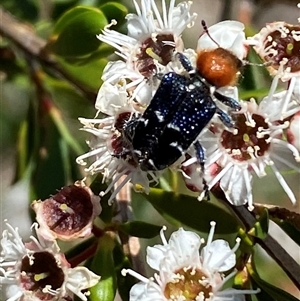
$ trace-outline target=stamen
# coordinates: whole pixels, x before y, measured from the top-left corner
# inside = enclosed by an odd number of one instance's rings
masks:
[[[236,275],[237,271],[238,270],[235,270],[233,271],[224,278],[221,282],[216,285],[215,290],[215,291],[219,291],[226,282],[230,279]],[[221,291],[221,293],[228,291],[226,289],[225,291]],[[244,291],[243,289],[242,291]]]
[[[281,120],[287,117],[282,114],[287,111],[288,103],[290,102],[291,96],[293,92],[295,85],[296,81],[296,77],[292,77],[289,83],[289,87],[286,93],[285,97],[284,102],[281,109]]]
[[[225,165],[225,166],[216,176],[212,178],[211,182],[208,183],[210,189],[212,187],[217,183],[218,183],[220,179],[224,176],[233,165],[233,163],[231,162],[227,162],[229,163]]]
[[[272,158],[276,159],[276,161],[279,161],[284,164],[288,167],[294,170],[299,173],[300,173],[300,169],[298,164],[294,164],[284,158],[285,157],[279,156],[274,152],[272,155]]]
[[[26,249],[23,242],[21,237],[20,236],[18,232],[18,228],[15,228],[15,229],[8,223],[6,223],[8,230],[4,230],[3,233],[3,238],[5,235],[9,236],[13,236],[13,239],[14,243],[12,246],[13,248],[17,250],[17,252],[21,253],[22,254],[26,253]]]
[[[131,176],[131,171],[125,178],[115,189],[111,195],[108,201],[108,204],[112,206],[113,200],[126,183],[129,181],[132,175]],[[116,178],[115,180],[114,178],[113,184],[115,184],[120,178],[122,176],[128,171],[126,169],[125,172],[120,173]],[[108,192],[106,189],[106,193]],[[110,187],[109,191],[111,189]]]
[[[175,0],[171,0],[170,2],[169,9],[168,20],[169,18],[168,23],[168,27],[169,25],[168,29],[171,29],[173,26],[173,11],[175,4]]]
[[[197,162],[198,161],[196,157],[192,157],[186,161],[181,165],[184,167],[186,167]]]
[[[295,146],[285,141],[275,138],[272,139],[273,143],[275,143],[288,148],[293,154],[293,157],[294,155],[296,161],[299,162],[300,162],[300,156],[299,152]]]
[[[157,7],[157,6],[154,0],[151,0],[151,5],[153,10],[156,17],[156,19],[158,23],[160,28],[163,29],[164,27],[162,19]]]
[[[167,227],[165,226],[164,225],[160,231],[160,235],[163,245],[168,245],[168,243],[165,237],[164,232],[165,231],[167,230]]]
[[[122,276],[124,276],[124,277],[128,274],[134,277],[142,282],[147,284],[147,282],[148,284],[151,280],[141,275],[133,270],[129,269],[122,269],[121,272]]]
[[[286,182],[283,177],[275,166],[274,164],[272,165],[270,165],[274,173],[282,187],[290,199],[293,204],[296,204],[296,199],[294,194]]]

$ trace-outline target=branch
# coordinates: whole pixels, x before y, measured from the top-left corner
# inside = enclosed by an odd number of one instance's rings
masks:
[[[6,11],[0,6],[0,34],[4,36],[10,40],[20,48],[24,52],[31,57],[52,70],[57,76],[62,78],[66,80],[70,83],[82,94],[87,97],[93,104],[96,98],[96,94],[95,91],[90,90],[81,83],[73,78],[60,67],[55,58],[55,56],[44,50],[47,43],[45,40],[37,36],[33,30],[28,24],[20,22],[13,16],[8,12]]]
[[[272,236],[268,234],[266,238],[262,240],[263,239],[256,238],[256,242],[270,255],[285,272],[288,276],[293,282],[298,289],[300,289],[300,266]],[[247,208],[247,206],[235,206],[231,204],[226,200],[224,194],[221,198],[218,192],[218,198],[232,210],[236,215],[243,223],[248,231],[252,228],[257,220],[256,219],[253,212],[250,212]]]

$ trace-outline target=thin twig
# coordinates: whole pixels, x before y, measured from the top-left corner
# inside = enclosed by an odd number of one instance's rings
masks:
[[[122,243],[124,252],[131,260],[133,268],[135,271],[142,275],[146,275],[146,269],[145,271],[144,261],[141,257],[141,247],[140,242],[138,237],[129,236],[121,232],[119,233]],[[116,199],[118,206],[119,216],[120,222],[124,223],[133,220],[133,217],[131,205],[131,188],[129,183],[126,183],[117,195]],[[117,187],[125,178],[121,178],[116,184]]]

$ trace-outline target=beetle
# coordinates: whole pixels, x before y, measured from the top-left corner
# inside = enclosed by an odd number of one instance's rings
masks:
[[[237,74],[241,66],[241,61],[226,49],[219,47],[215,49],[199,53],[197,57],[197,66],[195,70],[187,57],[181,53],[175,53],[177,57],[186,71],[187,75],[182,75],[175,72],[169,72],[163,75],[159,86],[149,105],[141,116],[133,117],[125,123],[122,129],[122,134],[126,141],[127,150],[120,155],[123,158],[128,157],[144,171],[157,171],[165,169],[177,161],[193,145],[195,149],[197,158],[200,164],[202,173],[204,172],[205,152],[197,138],[202,131],[216,114],[227,127],[233,127],[234,123],[229,115],[219,108],[213,97],[217,99],[234,111],[239,111],[241,107],[238,101],[217,92],[216,88],[228,85],[236,80]],[[204,190],[208,189],[204,180]]]

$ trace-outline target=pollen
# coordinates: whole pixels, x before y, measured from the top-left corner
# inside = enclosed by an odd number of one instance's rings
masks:
[[[43,279],[44,279],[49,276],[49,273],[38,273],[40,274],[35,274],[34,277],[34,281],[38,282],[39,281]]]
[[[145,190],[144,186],[142,186],[142,185],[137,183],[136,185],[135,183],[135,191],[140,192],[144,192]]]
[[[191,267],[187,267],[176,271],[175,274],[176,276],[172,282],[167,283],[164,293],[165,297],[169,300],[178,300],[193,301],[198,300],[197,296],[204,296],[204,300],[210,297],[212,292],[212,288],[209,284],[209,280],[207,275],[202,271],[198,269]]]

